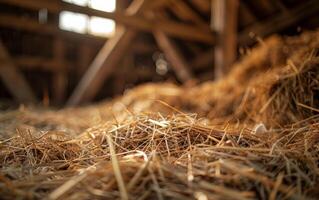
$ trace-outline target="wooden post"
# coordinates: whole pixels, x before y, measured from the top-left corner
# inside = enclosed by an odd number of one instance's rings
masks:
[[[211,22],[211,26],[212,30],[216,32],[217,40],[217,44],[216,45],[214,54],[215,74],[214,74],[216,79],[219,79],[229,71],[231,66],[236,59],[237,43],[237,26],[238,20],[237,22],[238,8],[238,0],[212,0]]]
[[[18,69],[13,62],[8,52],[3,44],[1,40],[0,41],[0,78],[1,78],[11,94],[16,98],[18,102],[23,103],[34,103],[36,102],[36,98],[30,86],[26,80],[23,75]]]

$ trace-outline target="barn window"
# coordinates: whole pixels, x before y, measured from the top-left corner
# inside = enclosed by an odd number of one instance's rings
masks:
[[[84,14],[77,13],[66,11],[62,11],[60,14],[59,27],[64,30],[71,31],[84,34],[86,33],[99,36],[105,37],[109,37],[114,34],[115,26],[115,22],[112,20],[104,18],[93,16],[91,17]],[[86,6],[90,8],[102,11],[109,12],[114,12],[116,5],[116,0],[104,0],[106,1],[98,0],[63,0],[63,1],[77,5],[82,6]]]
[[[114,12],[116,7],[116,0],[90,0],[88,5],[92,8],[95,9],[107,12]]]

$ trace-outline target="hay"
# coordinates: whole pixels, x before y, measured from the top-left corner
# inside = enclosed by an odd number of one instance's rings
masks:
[[[171,84],[150,84],[136,88],[111,101],[80,108],[71,108],[58,111],[43,110],[23,107],[15,111],[0,113],[0,130],[1,134],[0,153],[1,172],[0,177],[0,193],[2,199],[242,199],[319,199],[318,187],[319,181],[319,117],[318,113],[319,101],[319,71],[317,50],[319,46],[318,32],[308,32],[298,37],[286,38],[273,37],[267,40],[243,59],[225,79],[215,83],[207,83],[191,88],[178,87]]]
[[[207,125],[191,116],[185,115],[173,115],[165,117],[155,114],[134,116],[121,124],[109,123],[93,127],[77,137],[70,137],[66,134],[51,132],[44,133],[38,136],[32,133],[20,133],[1,144],[2,181],[1,190],[3,197],[12,198],[29,198],[62,197],[67,199],[116,198],[121,196],[115,176],[115,170],[110,161],[111,154],[107,137],[112,137],[115,151],[120,162],[120,170],[130,198],[135,200],[144,195],[149,199],[158,197],[179,199],[184,198],[191,199],[200,194],[209,199],[240,199],[263,198],[273,196],[282,198],[287,197],[297,199],[312,195],[318,182],[318,173],[319,133],[318,124],[298,129],[293,128],[266,132],[268,133],[264,135],[254,135],[250,129],[233,130],[226,127],[212,127]],[[65,185],[70,185],[70,180],[72,184],[60,194],[56,195]]]
[[[253,50],[250,54],[242,59],[242,61],[235,65],[233,70],[225,79],[215,83],[205,83],[197,87],[190,91],[190,97],[198,97],[196,101],[186,100],[192,104],[193,111],[211,119],[217,118],[223,121],[231,119],[234,121],[239,120],[246,123],[257,123],[262,122],[272,127],[282,126],[299,121],[318,113],[312,112],[295,104],[301,103],[314,108],[318,107],[318,64],[319,32],[307,32],[298,37],[278,38],[276,35],[268,39],[258,47]],[[285,117],[286,114],[290,116]]]

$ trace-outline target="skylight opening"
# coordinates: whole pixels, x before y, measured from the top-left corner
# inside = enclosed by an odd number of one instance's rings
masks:
[[[108,12],[114,12],[116,8],[116,0],[90,0],[89,7],[90,7],[97,10]]]
[[[66,11],[62,11],[60,14],[60,18],[59,25],[61,29],[75,32],[79,33],[83,33],[83,34],[87,32],[87,26],[89,19],[90,18],[86,15],[72,12]]]
[[[64,30],[71,31],[83,34],[90,34],[103,37],[109,37],[113,35],[115,31],[115,24],[114,20],[93,16],[91,17],[84,14],[77,13],[66,11],[61,11],[59,18],[59,25],[60,29]],[[114,12],[116,7],[116,0],[62,0],[65,2],[70,3],[81,6],[87,6],[93,9],[108,12]]]
[[[113,20],[103,18],[99,17],[91,17],[88,29],[90,34],[100,36],[112,36],[114,33],[115,28],[115,24]]]
[[[81,6],[87,6],[89,1],[90,0],[62,0],[65,2],[70,3]]]

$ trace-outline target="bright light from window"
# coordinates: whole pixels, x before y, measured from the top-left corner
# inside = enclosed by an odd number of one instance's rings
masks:
[[[90,0],[64,0],[62,1],[66,2],[78,5],[83,6],[87,6],[88,5],[88,1]]]
[[[114,12],[116,7],[116,0],[91,0],[90,2],[90,6],[91,8],[107,12]]]
[[[87,16],[83,14],[75,13],[66,11],[62,11],[60,14],[60,16],[59,27],[64,30],[72,31],[80,33],[85,33],[87,32],[88,16]]]
[[[115,30],[115,22],[109,19],[98,17],[90,17],[86,15],[82,14],[65,11],[60,13],[60,18],[59,27],[64,30],[72,31],[80,33],[89,33],[95,35],[107,37],[112,36]],[[91,8],[107,12],[114,12],[116,7],[116,0],[64,0],[62,1],[82,6],[88,6]]]
[[[105,36],[110,36],[114,34],[115,26],[115,24],[113,20],[105,19],[106,18],[95,17],[91,17],[89,25],[89,33],[94,34],[92,35]]]

